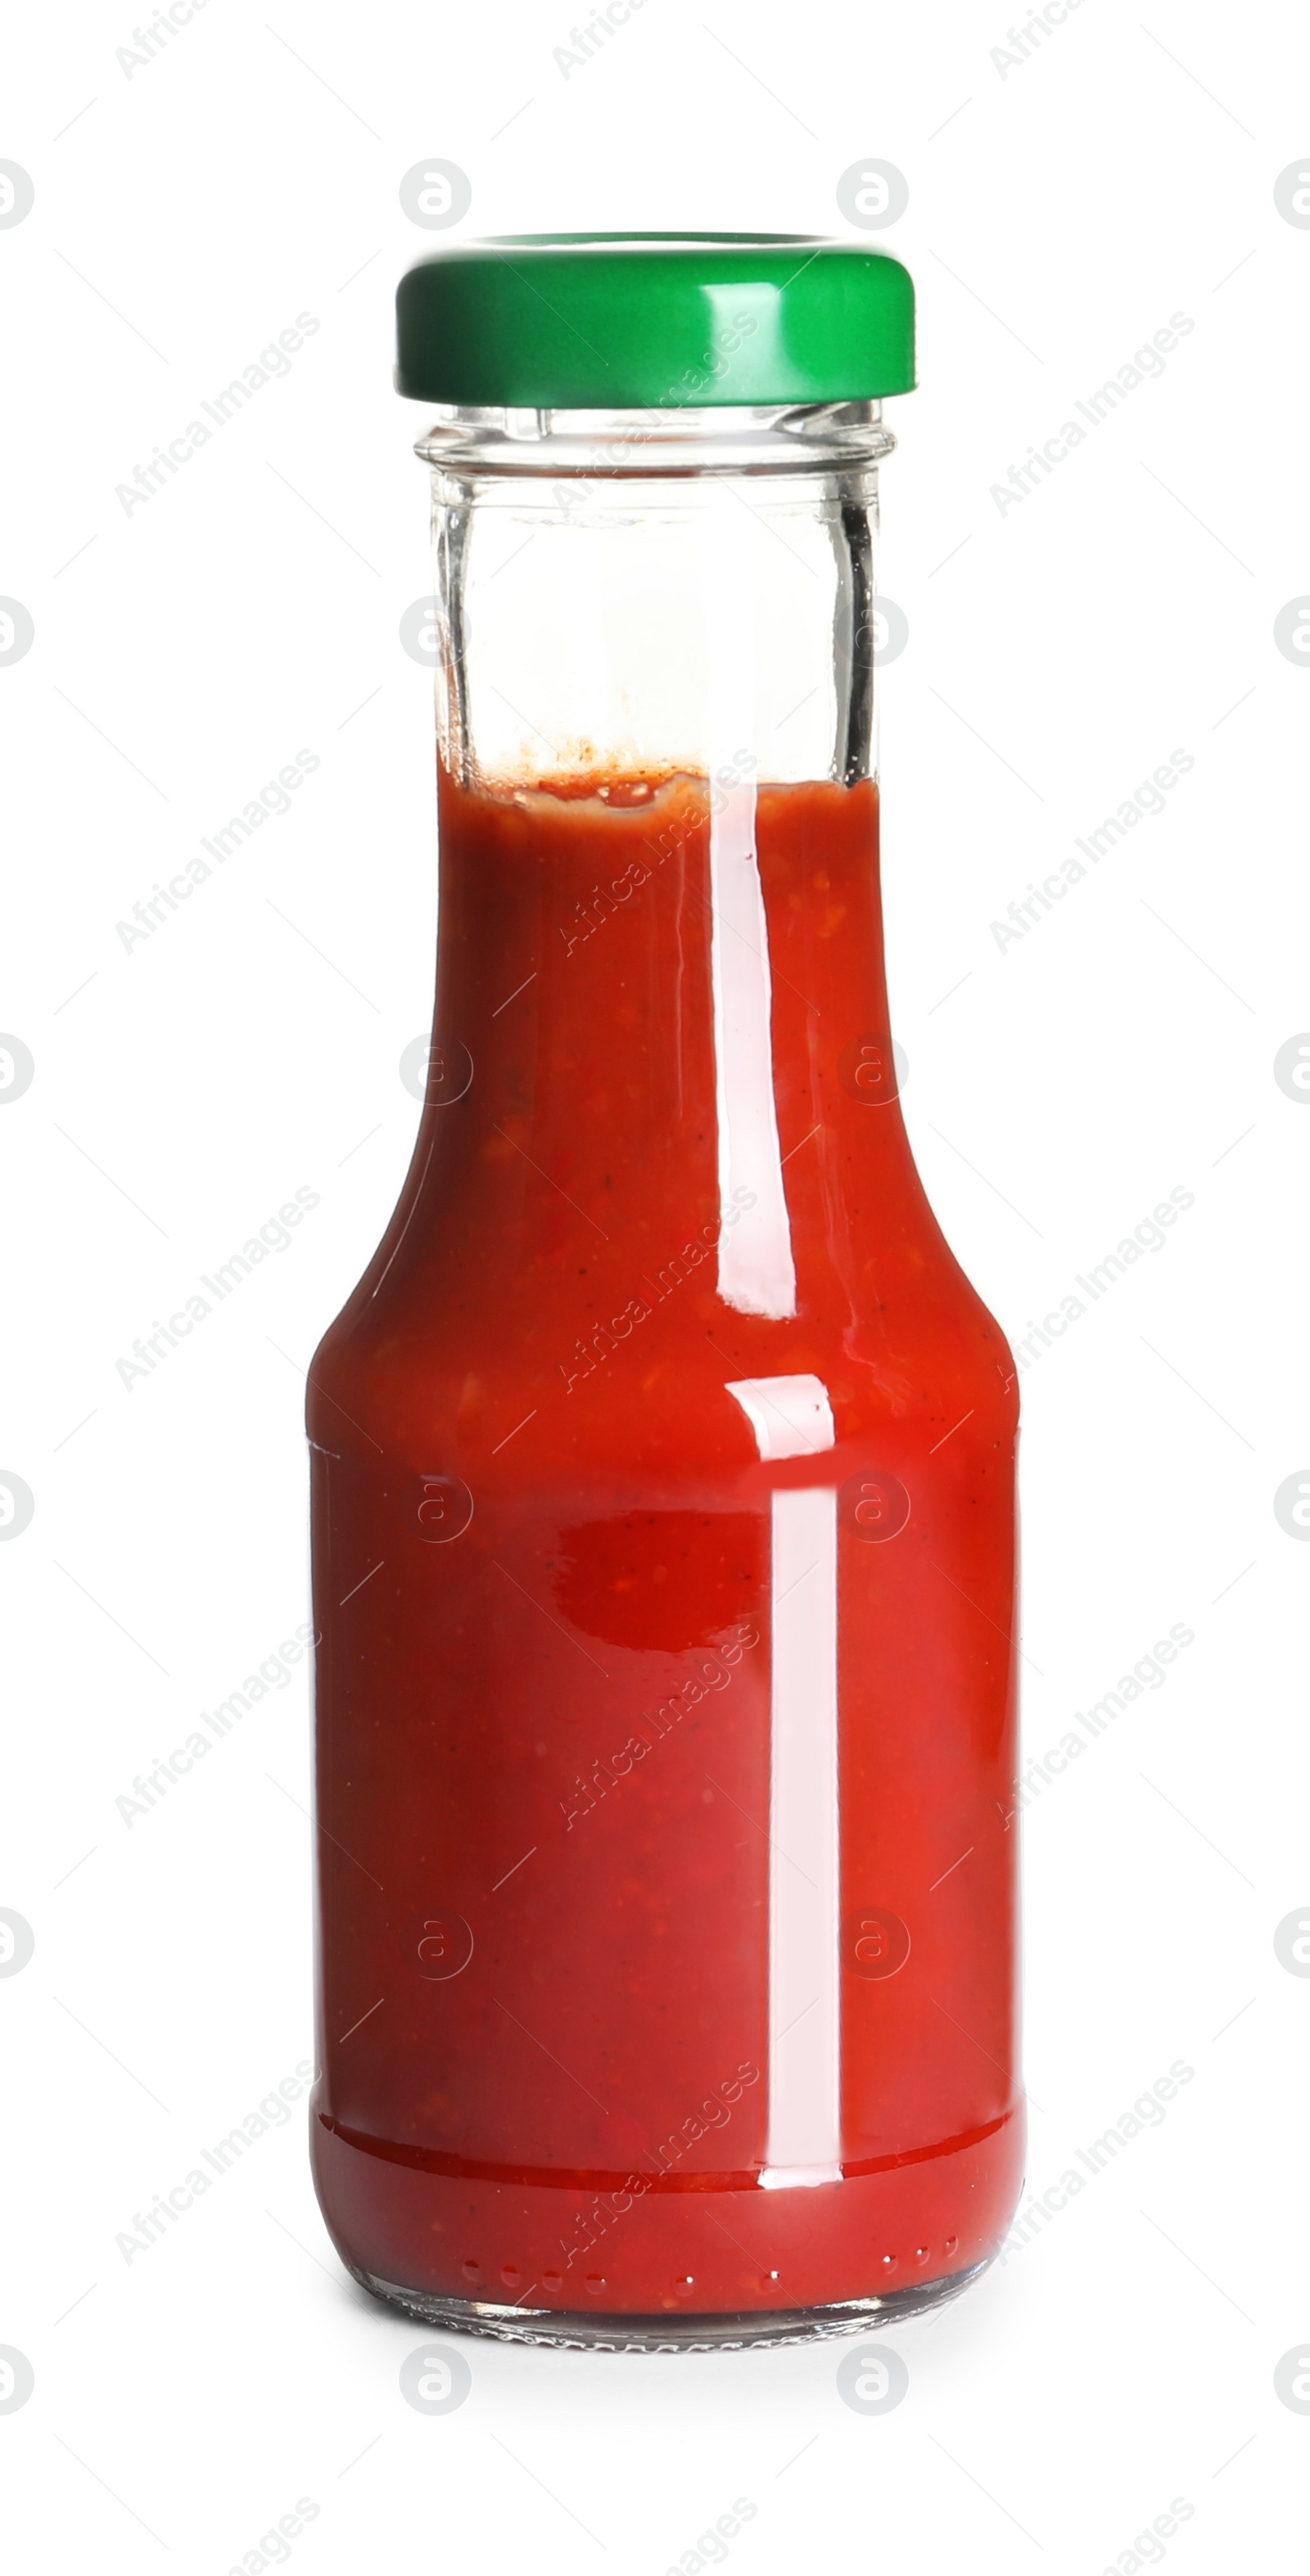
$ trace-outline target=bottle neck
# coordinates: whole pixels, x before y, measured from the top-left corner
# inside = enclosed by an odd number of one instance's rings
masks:
[[[867,423],[855,454],[778,429],[770,416],[753,466],[740,464],[741,436],[669,437],[676,464],[649,433],[632,470],[585,470],[573,441],[549,436],[540,443],[555,467],[435,470],[437,725],[444,765],[466,787],[530,788],[543,778],[710,776],[744,755],[758,777],[783,782],[836,779],[848,784],[875,774],[876,478]],[[692,460],[714,454],[715,470]]]
[[[518,1239],[587,1259],[622,1237],[648,1262],[693,1242],[715,1252],[727,1303],[762,1316],[796,1313],[797,1214],[808,1208],[811,1241],[827,1230],[820,1201],[840,1182],[831,1139],[854,1129],[867,1143],[901,1137],[888,1037],[877,867],[877,792],[873,782],[758,783],[752,778],[597,779],[506,795],[469,790],[441,772],[441,890],[435,1072],[418,1159],[471,1230],[513,1222]]]
[[[873,555],[876,501],[868,422],[859,453],[801,442],[770,419],[754,466],[709,470],[689,452],[685,420],[670,434],[681,463],[640,452],[635,470],[588,471],[566,457],[557,472],[437,465],[441,896],[433,1080],[414,1174],[426,1210],[412,1245],[458,1210],[466,1239],[514,1245],[513,1275],[535,1261],[647,1263],[688,1244],[716,1257],[722,1297],[745,1313],[774,1318],[798,1312],[798,1260],[836,1258],[853,1135],[892,1171],[904,1151],[887,1025],[877,873]]]

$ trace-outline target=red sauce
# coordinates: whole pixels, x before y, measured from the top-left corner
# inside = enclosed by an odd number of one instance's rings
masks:
[[[435,1072],[410,1175],[386,1239],[311,1370],[318,1693],[321,2074],[313,2119],[318,2190],[337,2243],[355,2268],[404,2287],[530,2307],[648,2314],[816,2307],[969,2270],[1004,2234],[1021,2178],[1022,2119],[1014,2056],[1014,1372],[1002,1337],[943,1242],[912,1164],[890,1065],[872,784],[761,787],[754,826],[771,983],[772,1143],[781,1193],[796,1312],[750,1313],[725,1300],[720,1141],[732,1001],[716,998],[713,938],[730,981],[740,876],[713,885],[706,781],[588,778],[526,792],[470,793],[443,776]],[[825,1756],[780,1751],[786,1658],[796,1725],[835,1683],[834,1888],[808,1798]],[[819,1937],[817,2020],[782,2035],[782,1987]],[[831,1552],[836,1614],[801,1619],[812,1531]],[[785,1457],[798,1399],[774,1407],[768,1382],[800,1378],[821,1390]],[[748,1181],[723,1194],[744,1244],[761,1198]],[[831,2178],[794,2179],[795,2163],[827,2172],[825,2047],[833,2085]]]

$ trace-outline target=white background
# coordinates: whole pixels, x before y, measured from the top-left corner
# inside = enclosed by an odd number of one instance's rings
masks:
[[[8,1317],[1,1463],[32,1487],[35,1518],[0,1554],[11,1655],[0,1899],[33,1925],[35,1957],[0,1989],[8,2079],[2,2341],[31,2357],[36,2393],[0,2424],[16,2566],[257,2570],[260,2538],[304,2496],[320,2508],[290,2552],[310,2571],[696,2566],[696,2537],[743,2496],[758,2508],[728,2552],[736,2568],[1133,2569],[1133,2538],[1180,2497],[1194,2507],[1164,2551],[1180,2572],[1287,2563],[1310,2426],[1274,2394],[1274,2367],[1310,2326],[1304,2259],[1304,2029],[1310,1986],[1278,1964],[1273,1930],[1309,1894],[1293,1607],[1308,1559],[1273,1517],[1274,1490],[1308,1458],[1298,1206],[1310,1122],[1273,1079],[1275,1050],[1309,1023],[1299,787],[1309,675],[1275,648],[1273,620],[1310,574],[1304,512],[1306,231],[1279,215],[1274,180],[1303,150],[1310,31],[1293,9],[1087,0],[1010,67],[1002,10],[647,4],[567,81],[551,56],[571,31],[545,7],[213,1],[129,78],[127,13],[73,3],[12,26],[3,153],[32,174],[34,209],[0,237],[6,373],[2,590],[31,611],[35,644],[0,674],[9,745],[8,920],[0,1021],[33,1051],[36,1079],[1,1115]],[[910,621],[883,703],[889,955],[911,1130],[935,1206],[971,1277],[1016,1340],[1176,1186],[1196,1204],[1025,1376],[1025,1735],[1039,1755],[1176,1621],[1196,1643],[1026,1815],[1030,2187],[1042,2190],[1177,2059],[1195,2070],[1166,2116],[957,2307],[895,2332],[909,2394],[880,2419],[842,2404],[839,2345],[720,2359],[597,2359],[467,2344],[473,2391],[455,2414],[424,2418],[397,2385],[420,2334],[346,2281],[315,2213],[300,2111],[130,2266],[114,2239],[310,2051],[304,1668],[148,1815],[126,1825],[115,1800],[306,1616],[302,1369],[384,1227],[418,1119],[397,1059],[428,1023],[435,888],[430,676],[399,649],[399,617],[429,586],[419,412],[391,392],[393,283],[431,241],[400,210],[401,175],[435,153],[469,173],[475,231],[752,226],[882,239],[918,280],[921,391],[893,405],[881,585]],[[283,815],[130,953],[114,927],[303,746],[322,762]],[[321,1206],[147,1381],[124,1388],[115,1361],[302,1185]],[[988,926],[1179,746],[1196,766],[1048,918],[1002,952]],[[303,310],[321,322],[289,371],[130,515],[114,491]],[[1195,329],[1048,480],[1003,514],[989,489],[1180,310]],[[905,172],[909,208],[888,234],[858,236],[837,213],[840,174],[872,154]]]

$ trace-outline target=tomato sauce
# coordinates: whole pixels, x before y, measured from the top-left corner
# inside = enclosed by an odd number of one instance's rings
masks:
[[[343,2258],[372,2283],[494,2307],[662,2320],[811,2310],[965,2277],[997,2247],[1018,2194],[1024,2126],[1014,2056],[1015,1374],[1002,1336],[948,1250],[924,1198],[902,1123],[883,972],[874,784],[754,785],[744,765],[718,778],[583,775],[516,790],[440,784],[441,906],[433,1065],[413,1164],[390,1230],[311,1368],[318,1708],[320,2069],[312,2122],[318,2192]]]

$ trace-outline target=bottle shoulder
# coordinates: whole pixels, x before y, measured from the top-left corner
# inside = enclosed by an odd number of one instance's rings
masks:
[[[720,1187],[711,1114],[618,1147],[599,1127],[515,1129],[514,1115],[482,1109],[470,1098],[426,1116],[401,1198],[376,1253],[317,1352],[310,1379],[326,1405],[401,1437],[406,1424],[516,1437],[515,1424],[544,1410],[569,1452],[651,1457],[741,1446],[741,1409],[724,1387],[754,1379],[816,1379],[842,1439],[911,1423],[939,1438],[966,1416],[1011,1440],[1017,1411],[1015,1368],[1003,1334],[944,1239],[916,1171],[898,1103],[823,1116],[786,1145],[777,1190]]]
[[[588,1257],[495,1280],[452,1261],[395,1263],[370,1290],[368,1275],[324,1337],[309,1372],[310,1434],[335,1450],[351,1424],[386,1448],[445,1439],[489,1460],[528,1423],[539,1423],[525,1449],[544,1440],[564,1457],[676,1463],[765,1455],[769,1407],[816,1404],[827,1447],[880,1438],[924,1454],[968,1421],[970,1438],[1012,1446],[1018,1415],[1017,1376],[1005,1336],[940,1239],[936,1257],[874,1259],[851,1279],[828,1267],[811,1296],[802,1277],[794,1315],[745,1313],[723,1297],[715,1257],[689,1234],[666,1261],[616,1272]],[[765,1419],[765,1451],[755,1436]]]

